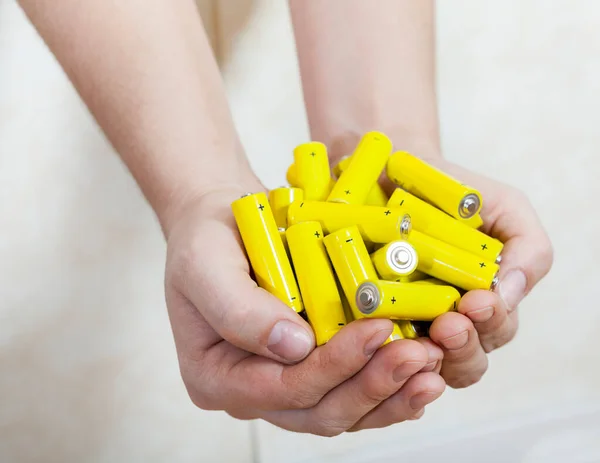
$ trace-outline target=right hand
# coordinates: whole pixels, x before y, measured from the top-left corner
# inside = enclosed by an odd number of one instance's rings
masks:
[[[392,331],[392,322],[384,319],[361,320],[350,323],[325,345],[315,349],[312,329],[300,316],[254,282],[250,276],[249,267],[231,210],[231,202],[247,191],[265,191],[259,182],[249,182],[250,190],[233,187],[212,190],[186,203],[166,230],[168,249],[165,284],[166,299],[183,381],[193,403],[204,410],[222,410],[239,419],[261,418],[287,430],[332,436],[348,431],[381,427],[422,416],[425,406],[439,397],[445,388],[445,382],[439,375],[442,357],[442,350],[428,339],[395,341],[378,349]]]

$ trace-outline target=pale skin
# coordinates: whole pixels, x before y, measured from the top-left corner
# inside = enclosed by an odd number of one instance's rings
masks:
[[[505,242],[499,292],[472,291],[462,299],[458,312],[439,317],[431,327],[430,339],[396,341],[377,350],[393,329],[389,320],[363,320],[351,323],[324,346],[315,348],[311,329],[300,317],[252,281],[229,204],[245,192],[265,189],[249,166],[230,115],[219,72],[192,0],[73,1],[20,0],[22,7],[58,59],[88,107],[138,183],[159,220],[168,244],[165,293],[182,376],[192,401],[202,409],[223,410],[240,419],[261,418],[285,429],[327,436],[369,428],[382,427],[422,416],[425,407],[441,395],[446,385],[464,387],[479,381],[488,366],[486,354],[512,340],[517,328],[517,305],[552,267],[552,247],[529,202],[521,192],[445,161],[440,150],[435,91],[433,3],[422,0],[380,0],[375,11],[362,0],[290,0],[311,136],[327,145],[333,161],[351,151],[361,134],[373,129],[387,133],[397,148],[411,151],[479,189],[484,196],[484,230]]]

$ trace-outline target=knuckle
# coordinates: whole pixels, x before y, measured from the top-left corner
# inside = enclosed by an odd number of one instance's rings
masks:
[[[220,334],[225,338],[229,340],[238,338],[247,328],[248,324],[252,322],[252,308],[247,304],[239,304],[234,307],[231,306],[220,312]]]
[[[510,342],[514,339],[517,329],[515,325],[509,329],[503,330],[502,332],[490,337],[483,342],[484,351],[487,353],[502,347]]]
[[[335,437],[340,435],[348,430],[352,425],[352,424],[345,425],[337,420],[324,419],[317,422],[314,426],[314,428],[311,432],[322,437]]]
[[[189,396],[193,404],[198,408],[204,410],[221,410],[215,398],[204,389],[192,386],[188,386],[186,382],[186,388]]]
[[[486,372],[488,368],[488,364],[487,359],[486,361],[464,373],[452,375],[446,378],[445,379],[448,385],[455,389],[460,389],[469,387],[479,382],[482,378]]]
[[[553,246],[549,239],[546,238],[543,246],[540,252],[538,257],[538,261],[544,270],[544,276],[550,270],[554,262],[554,251]]]
[[[311,408],[318,404],[321,398],[321,396],[317,394],[310,391],[296,390],[289,395],[286,404],[289,409],[306,409]]]
[[[388,398],[390,394],[387,390],[378,383],[376,383],[371,385],[367,385],[359,394],[359,402],[368,405],[378,404]]]
[[[192,403],[198,408],[204,410],[223,410],[220,398],[216,392],[218,390],[207,376],[203,370],[194,369],[194,365],[198,365],[198,363],[193,361],[186,367],[184,364],[181,369],[182,373],[182,378],[185,388]]]

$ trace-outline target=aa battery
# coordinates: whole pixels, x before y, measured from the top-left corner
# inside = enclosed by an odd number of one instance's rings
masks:
[[[476,229],[467,225],[463,222],[459,221],[428,203],[402,189],[396,188],[386,206],[390,208],[397,208],[410,215],[413,228],[432,237],[469,252],[489,261],[496,262],[503,248],[503,244],[498,240],[490,237]]]
[[[428,286],[411,283],[403,283],[381,280],[371,280],[362,283],[358,288],[355,294],[355,304],[362,316],[368,318],[384,318],[404,320],[431,321],[443,314],[456,309],[457,303],[461,296],[456,289],[450,286]]]
[[[416,270],[410,274],[406,275],[403,275],[397,278],[395,281],[399,282],[406,283],[414,282],[424,280],[430,278],[427,274],[418,270]]]
[[[362,314],[357,308],[355,295],[360,284],[368,280],[378,279],[378,277],[358,228],[355,226],[340,229],[325,236],[323,241],[332,264],[344,293],[352,311],[354,319],[363,318]]]
[[[399,151],[390,156],[387,166],[387,174],[390,180],[404,189],[427,201],[458,220],[469,219],[480,212],[482,205],[481,195],[478,191],[462,183],[410,153]]]
[[[393,241],[371,254],[371,259],[380,278],[386,280],[396,280],[401,277],[409,275],[416,270],[418,263],[418,256],[413,246],[406,241]]]
[[[338,289],[334,272],[323,242],[323,232],[319,222],[306,222],[289,227],[286,232],[287,239],[299,286],[308,320],[315,334],[317,345],[321,345],[327,342],[346,325],[344,310]]]
[[[307,184],[305,183],[310,183],[310,180],[304,181],[302,182],[296,172],[296,166],[293,162],[289,167],[286,173],[286,179],[289,185],[293,187],[302,189],[302,185]],[[327,193],[326,198],[333,187],[336,181],[330,177],[328,181],[328,186]]]
[[[233,202],[232,209],[238,228],[258,285],[279,299],[297,312],[301,312],[303,308],[301,296],[292,268],[265,192],[247,195]]]
[[[386,206],[389,200],[388,196],[377,181],[370,190],[364,203],[368,205],[381,206]],[[336,178],[339,178],[342,172],[346,169],[350,162],[352,158],[351,156],[344,156],[333,168],[333,172]]]
[[[392,143],[384,134],[377,132],[369,132],[363,136],[355,150],[347,167],[340,175],[326,201],[360,205],[365,203],[371,189],[377,182],[388,161],[392,148]]]
[[[334,175],[336,179],[339,179],[343,171],[347,168],[351,161],[351,155],[347,155],[343,157],[333,166],[332,170]]]
[[[306,221],[317,221],[321,223],[324,233],[328,234],[349,226],[357,226],[364,240],[369,242],[386,244],[390,242],[402,239],[409,235],[411,230],[411,218],[400,209],[384,207],[361,205],[356,205],[328,202],[305,201],[292,203],[288,209],[288,225],[292,225]]]
[[[331,174],[329,164],[327,150],[324,144],[319,142],[309,142],[297,146],[294,150],[295,177],[299,188],[303,190],[305,199],[319,201],[324,201],[328,197],[330,189]]]
[[[429,236],[416,230],[412,230],[407,240],[415,249],[419,257],[417,269],[435,278],[467,291],[478,289],[491,290],[497,285],[499,266],[493,262],[487,261],[480,257]]]
[[[392,332],[390,335],[383,344],[382,346],[384,346],[394,341],[398,340],[405,339],[405,337],[401,329],[402,328],[395,323],[394,323]]]
[[[417,322],[409,320],[398,320],[394,322],[397,326],[402,335],[403,339],[416,339],[422,337],[422,330],[417,324]]]
[[[295,187],[280,187],[274,189],[269,192],[269,201],[277,226],[284,229],[287,228],[287,213],[289,205],[295,201],[302,201],[304,198],[303,190]]]
[[[469,219],[465,219],[461,221],[461,222],[470,227],[475,229],[479,229],[482,225],[483,226],[484,222],[480,214],[476,214]]]

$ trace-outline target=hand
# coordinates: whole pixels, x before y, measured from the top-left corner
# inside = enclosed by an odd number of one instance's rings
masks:
[[[168,251],[166,270],[166,298],[182,376],[191,399],[200,409],[224,410],[236,418],[247,419],[261,418],[288,430],[331,436],[347,431],[387,426],[401,421],[420,417],[425,406],[441,395],[446,385],[439,374],[442,350],[428,339],[395,341],[377,350],[392,331],[390,320],[360,320],[349,324],[325,345],[315,349],[312,330],[302,318],[276,298],[257,286],[249,275],[249,268],[231,211],[231,202],[247,191],[240,189],[225,189],[210,192],[186,204],[167,231]],[[259,191],[263,189],[258,183],[252,183],[248,191]]]
[[[517,189],[473,173],[441,159],[435,158],[426,161],[479,190],[483,196],[483,209],[481,215],[484,222],[483,231],[505,243],[500,266],[500,283],[494,292],[478,290],[468,292],[461,300],[457,313],[448,313],[435,320],[430,329],[430,338],[444,349],[444,359],[441,374],[449,386],[456,388],[466,387],[478,382],[487,369],[488,363],[486,354],[508,343],[516,335],[518,324],[517,305],[549,271],[553,262],[553,251],[551,243],[527,197]]]

